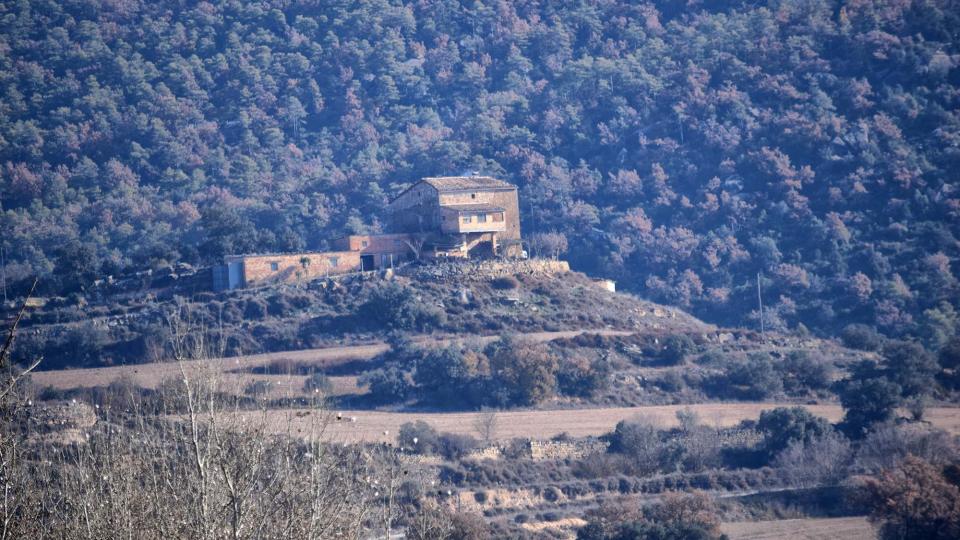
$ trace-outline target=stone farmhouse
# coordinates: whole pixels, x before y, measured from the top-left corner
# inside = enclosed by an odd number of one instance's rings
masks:
[[[232,255],[225,257],[224,263],[213,268],[213,290],[226,290],[280,282],[306,281],[327,276],[392,268],[405,261],[450,258],[487,258],[494,257],[517,258],[524,255],[521,245],[518,195],[516,186],[488,176],[450,176],[424,178],[397,196],[390,204],[390,234],[352,235],[332,241],[333,251],[300,253]]]

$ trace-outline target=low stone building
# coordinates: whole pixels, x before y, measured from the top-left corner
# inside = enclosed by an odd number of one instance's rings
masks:
[[[292,283],[343,274],[392,268],[413,257],[409,235],[399,234],[382,235],[353,235],[334,240],[333,245],[336,251],[280,254],[259,254],[233,255],[225,257],[224,264],[213,267],[213,288],[218,291],[249,287],[279,282]]]

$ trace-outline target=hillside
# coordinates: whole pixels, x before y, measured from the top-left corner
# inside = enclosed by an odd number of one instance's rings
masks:
[[[281,407],[312,398],[314,379],[337,407],[473,410],[484,406],[556,408],[692,403],[721,400],[779,399],[785,401],[836,400],[829,384],[843,377],[852,363],[878,356],[807,336],[716,328],[678,310],[607,290],[604,284],[570,270],[564,261],[534,259],[525,261],[489,261],[410,264],[394,272],[348,275],[296,284],[279,284],[215,294],[203,292],[187,299],[168,290],[138,302],[124,293],[82,307],[52,305],[30,311],[23,321],[13,358],[44,357],[41,369],[32,379],[48,399],[121,383],[149,394],[177,379],[183,366],[216,374],[226,393],[269,399]],[[186,336],[206,342],[200,356],[182,341]],[[169,362],[179,356],[188,363]]]
[[[225,293],[197,292],[190,286],[111,293],[109,289],[78,304],[65,298],[29,310],[21,325],[22,332],[14,350],[14,359],[44,356],[43,369],[144,363],[173,357],[169,345],[172,326],[181,323],[217,342],[213,356],[229,356],[384,341],[397,334],[416,334],[440,337],[496,335],[547,331],[615,329],[661,335],[677,333],[702,335],[717,329],[681,311],[645,301],[628,294],[611,293],[581,273],[567,271],[567,263],[545,260],[410,265],[391,276],[369,273],[294,284],[280,284]]]
[[[0,2],[0,240],[9,292],[22,294],[35,274],[46,296],[88,290],[96,279],[184,262],[205,265],[228,253],[322,248],[339,233],[380,230],[386,199],[423,175],[478,170],[520,185],[524,231],[565,233],[573,268],[613,278],[644,297],[685,308],[706,320],[730,326],[754,325],[757,272],[769,304],[768,325],[779,330],[803,326],[830,335],[852,321],[874,325],[886,334],[923,336],[931,348],[939,348],[955,331],[960,197],[953,172],[958,166],[959,12],[950,0],[684,3],[540,2],[509,3],[368,1],[347,5],[310,2],[129,2]]]

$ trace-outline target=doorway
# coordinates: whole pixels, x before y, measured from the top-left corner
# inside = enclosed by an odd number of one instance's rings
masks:
[[[371,271],[375,269],[375,259],[374,255],[361,255],[360,259],[361,267],[361,271]]]

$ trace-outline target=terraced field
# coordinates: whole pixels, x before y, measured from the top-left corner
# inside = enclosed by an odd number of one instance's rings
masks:
[[[813,518],[770,521],[725,523],[721,525],[721,530],[732,540],[777,540],[787,538],[794,540],[871,540],[876,538],[875,530],[864,517],[846,517],[842,518]]]
[[[664,427],[677,426],[676,412],[685,409],[691,409],[705,424],[729,427],[747,419],[757,419],[762,411],[780,406],[796,405],[773,402],[735,402],[680,405],[551,410],[505,411],[497,414],[496,440],[506,440],[517,437],[528,437],[544,439],[563,433],[576,437],[599,435],[610,432],[620,420],[640,416],[650,419]],[[323,433],[332,440],[347,442],[366,441],[394,441],[400,425],[406,422],[425,421],[439,431],[475,435],[474,426],[479,413],[391,412],[363,410],[346,410],[323,413],[332,418]],[[280,431],[303,428],[315,421],[316,412],[304,409],[266,411],[270,422]],[[956,434],[960,434],[960,407],[935,407],[928,409],[926,417],[932,424]],[[806,405],[810,411],[833,422],[839,421],[843,414],[839,405]]]

